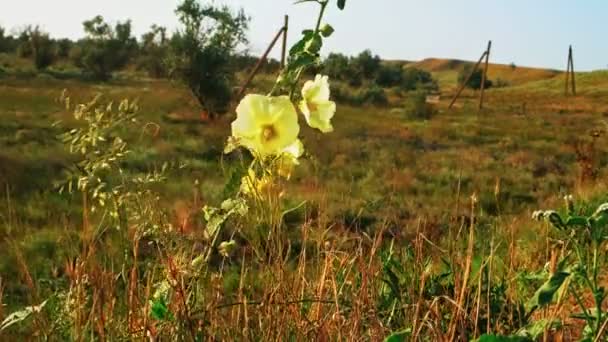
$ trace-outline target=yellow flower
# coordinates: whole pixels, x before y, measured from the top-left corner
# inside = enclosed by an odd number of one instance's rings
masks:
[[[302,90],[302,95],[303,99],[300,104],[299,107],[305,117],[307,122],[310,127],[319,129],[321,132],[326,133],[333,131],[333,126],[330,122],[336,111],[336,106],[335,102],[329,100],[330,96],[330,91],[328,77],[326,76],[317,75],[314,81],[307,81]]]
[[[302,156],[304,152],[304,147],[301,141],[298,139],[292,144],[283,150],[283,154],[278,160],[277,171],[279,175],[289,180],[294,167],[299,164],[298,158]]]
[[[269,188],[272,184],[272,181],[269,176],[265,175],[260,178],[258,178],[253,170],[249,168],[247,176],[242,177],[241,183],[240,190],[243,194],[253,196],[260,196],[267,192]]]
[[[240,103],[236,109],[237,115],[236,119],[232,124],[232,136],[238,140],[240,145],[246,147],[254,154],[263,158],[267,156],[278,155],[287,147],[291,145],[296,140],[299,133],[299,126],[297,118],[297,114],[293,105],[288,96],[272,97],[260,95],[247,95]]]

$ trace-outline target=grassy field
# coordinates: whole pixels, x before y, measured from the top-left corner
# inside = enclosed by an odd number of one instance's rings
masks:
[[[533,294],[547,273],[543,266],[556,260],[555,236],[547,226],[531,221],[532,212],[538,209],[561,208],[563,195],[571,194],[588,206],[608,200],[605,194],[608,158],[608,72],[577,74],[579,93],[575,98],[563,96],[563,75],[554,71],[492,65],[489,78],[507,80],[511,86],[488,90],[486,108],[478,112],[475,92],[467,91],[452,111],[447,108],[461,63],[428,59],[413,65],[432,71],[442,87],[443,98],[431,120],[419,120],[408,114],[409,95],[392,97],[389,105],[355,107],[340,103],[334,122],[335,132],[325,136],[309,131],[302,136],[308,152],[289,184],[284,198],[285,206],[298,208],[285,217],[285,228],[293,246],[285,262],[248,263],[247,248],[226,259],[215,256],[211,273],[193,296],[204,296],[205,317],[193,319],[213,340],[237,335],[244,339],[381,339],[391,332],[408,328],[413,334],[434,340],[447,337],[457,326],[462,336],[477,336],[484,332],[506,332],[517,327],[517,305]],[[154,188],[176,234],[194,246],[205,243],[201,207],[221,204],[232,173],[241,165],[237,157],[222,155],[233,114],[211,123],[203,117],[187,90],[169,81],[149,79],[126,73],[108,84],[96,84],[72,78],[61,79],[53,75],[22,72],[0,75],[0,295],[0,321],[17,308],[33,305],[73,287],[81,262],[87,265],[89,299],[82,299],[82,312],[98,322],[82,329],[93,334],[122,330],[139,337],[138,329],[168,330],[165,323],[150,323],[144,313],[127,313],[150,298],[151,284],[163,271],[146,272],[146,263],[130,256],[136,249],[147,258],[152,252],[117,241],[118,232],[94,242],[87,240],[81,195],[59,194],[55,185],[77,157],[69,154],[56,136],[79,125],[57,99],[65,88],[73,103],[84,103],[100,92],[108,102],[135,98],[140,105],[137,123],[120,129],[133,150],[124,167],[131,178],[168,162],[174,165],[165,183]],[[6,336],[22,336],[50,327],[61,331],[44,316],[9,330]],[[536,315],[543,318],[567,316],[574,303],[564,302]],[[576,324],[564,319],[563,337],[576,336]],[[95,300],[116,295],[119,302],[97,308]],[[257,92],[268,91],[264,77],[253,86]],[[99,323],[104,313],[127,318]],[[163,262],[179,264],[179,255],[165,256]],[[178,304],[172,304],[174,314],[183,315]],[[446,279],[445,264],[450,265],[450,281]],[[394,288],[393,277],[398,277],[399,290]],[[181,247],[182,257],[192,253]],[[133,291],[134,278],[141,286]]]

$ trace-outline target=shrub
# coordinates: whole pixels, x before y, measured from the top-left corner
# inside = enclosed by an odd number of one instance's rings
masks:
[[[6,34],[4,27],[0,27],[0,53],[5,52],[11,52],[12,44],[12,37],[7,35]]]
[[[482,81],[483,77],[483,71],[478,68],[473,73],[466,86],[472,89],[476,90],[481,88]],[[458,84],[461,85],[465,82],[470,73],[471,73],[472,67],[471,65],[467,65],[459,72],[458,79]],[[493,86],[493,82],[486,78],[485,87],[486,89]]]
[[[373,55],[370,50],[365,50],[358,55],[358,56],[353,58],[351,61],[352,68],[359,71],[364,78],[369,79],[373,79],[377,74],[381,67],[381,58],[377,55]]]
[[[40,30],[39,26],[33,27],[28,26],[22,33],[20,37],[19,55],[22,57],[31,58],[37,70],[43,70],[52,64],[56,58],[56,47],[54,43],[50,38],[48,34]]]
[[[403,71],[402,78],[401,86],[402,90],[409,91],[419,89],[423,89],[429,91],[434,91],[438,90],[437,82],[433,79],[431,74],[427,71],[416,68],[410,67],[412,68],[407,68]]]
[[[338,80],[347,80],[351,71],[349,67],[349,59],[346,55],[339,53],[330,53],[327,58],[323,61],[323,65],[322,69],[323,73],[329,76],[330,78]]]
[[[362,102],[380,106],[388,104],[388,100],[384,89],[375,84],[368,88],[361,94]]]
[[[58,39],[56,42],[56,47],[57,57],[64,58],[69,58],[71,49],[73,48],[74,44],[70,39],[65,38],[63,39]]]
[[[213,116],[226,111],[231,99],[234,76],[234,67],[231,61],[237,46],[246,42],[245,32],[248,27],[249,19],[242,10],[234,14],[228,6],[218,7],[212,4],[201,6],[196,0],[184,0],[175,10],[183,27],[172,36],[169,61],[169,73],[171,77],[182,82],[189,88],[204,110]]]
[[[153,24],[150,31],[144,34],[141,39],[140,56],[138,62],[138,69],[146,71],[149,76],[159,78],[167,75],[167,71],[166,60],[168,56],[168,40],[166,34],[166,28],[154,25]]]
[[[55,60],[57,55],[56,52],[56,48],[54,42],[50,39],[48,34],[41,32],[37,27],[31,32],[30,40],[32,47],[34,62],[36,69],[41,70],[45,69],[52,64]]]
[[[131,21],[119,22],[113,28],[105,22],[102,16],[96,16],[96,17],[83,23],[84,29],[87,36],[80,44],[79,48],[69,53],[74,60],[75,65],[83,68],[85,72],[89,73],[96,79],[104,81],[111,78],[112,72],[124,67],[135,53],[137,46],[137,42],[131,35]]]
[[[401,64],[393,64],[389,65],[382,65],[378,71],[378,74],[376,78],[376,84],[383,87],[392,87],[397,86],[401,84],[403,80],[403,72]]]
[[[435,108],[430,104],[426,102],[426,98],[429,92],[423,90],[419,90],[412,93],[409,98],[408,104],[406,107],[406,113],[409,118],[414,119],[422,119],[426,120],[431,119],[436,112]]]

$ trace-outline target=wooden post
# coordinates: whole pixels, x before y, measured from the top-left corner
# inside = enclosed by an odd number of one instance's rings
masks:
[[[571,45],[569,50],[570,57],[570,61],[571,79],[572,91],[574,96],[576,96],[577,95],[576,88],[575,74],[573,58],[573,52],[572,47]]]
[[[451,109],[456,101],[459,97],[466,86],[470,80],[474,73],[485,57],[487,52],[487,51],[482,54],[482,55],[479,60],[471,71],[471,72],[466,79],[462,85],[461,85],[456,94],[453,98],[451,102],[448,107],[448,109]]]
[[[571,86],[573,95],[576,96],[576,86],[574,66],[573,57],[573,50],[571,45],[570,44],[568,56],[568,61],[566,74],[565,89],[565,96],[569,96],[570,92],[569,91]]]
[[[288,34],[289,20],[289,16],[285,14],[285,19],[283,31],[282,53],[281,56],[281,69],[285,68],[286,63],[287,43]]]
[[[479,110],[483,109],[485,87],[485,84],[487,79],[487,75],[489,63],[489,59],[491,51],[492,41],[488,41],[488,46],[486,52],[486,57],[484,70],[482,79],[480,97],[479,106]]]
[[[565,89],[564,95],[567,96],[569,95],[569,89],[570,79],[569,81],[570,73],[570,68],[571,62],[570,64],[571,58],[571,45],[569,51],[568,55],[567,68],[566,72]]]
[[[272,49],[274,47],[278,40],[285,31],[285,27],[282,27],[272,41],[262,56],[258,61],[254,68],[251,72],[241,88],[237,96],[237,99],[241,99],[247,88],[268,56]]]

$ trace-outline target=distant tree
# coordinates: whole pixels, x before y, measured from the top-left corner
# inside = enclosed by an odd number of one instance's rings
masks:
[[[118,22],[113,29],[109,24],[105,22],[102,16],[97,16],[92,19],[84,22],[83,26],[86,34],[86,38],[80,42],[79,47],[70,53],[76,65],[84,69],[84,71],[89,73],[95,78],[101,80],[107,80],[111,78],[112,72],[118,70],[126,65],[137,50],[137,43],[131,34],[131,21]]]
[[[212,4],[202,5],[195,0],[184,0],[175,10],[182,27],[172,36],[169,60],[169,72],[171,77],[184,83],[191,91],[202,107],[206,111],[213,117],[226,111],[231,99],[235,72],[232,60],[238,45],[246,43],[246,31],[248,27],[249,19],[242,10],[236,13],[226,6],[219,7]]]
[[[0,26],[0,53],[7,52],[9,52],[10,44],[9,40],[9,36],[6,35],[5,30],[4,28]]]
[[[328,75],[331,79],[344,80],[348,79],[350,73],[349,64],[349,59],[346,55],[339,53],[330,53],[327,57],[323,62],[322,70],[324,74]]]
[[[472,89],[476,90],[481,88],[483,77],[483,71],[479,68],[475,70],[466,86]],[[462,85],[466,80],[470,73],[471,73],[472,67],[471,65],[467,65],[458,73],[458,84]],[[486,89],[492,87],[493,83],[490,79],[486,79],[485,86]]]
[[[138,68],[147,72],[149,76],[159,78],[167,75],[167,61],[169,50],[169,41],[167,37],[166,28],[152,24],[150,31],[142,35],[140,50],[138,61]]]
[[[370,50],[365,50],[358,55],[359,56],[354,57],[351,63],[354,68],[359,70],[365,79],[374,79],[381,66],[381,58],[377,55],[373,55]]]
[[[56,42],[57,56],[61,58],[69,58],[70,51],[71,51],[74,45],[74,43],[72,40],[65,38],[61,39],[56,40]]]
[[[403,74],[404,72],[401,64],[390,64],[388,65],[381,65],[378,71],[376,78],[376,84],[382,87],[393,87],[397,86],[401,84],[403,80]]]
[[[49,37],[48,33],[44,32],[37,26],[34,27],[28,26],[21,34],[20,38],[21,42],[19,50],[22,57],[26,57],[32,59],[37,70],[41,70],[45,69],[55,61],[57,55],[54,41]]]
[[[31,45],[29,41],[30,39],[29,34],[30,26],[27,26],[19,32],[16,41],[17,48],[16,50],[18,57],[25,58],[30,58],[33,54]]]
[[[433,79],[432,74],[424,70],[412,67],[404,68],[401,86],[403,90],[410,91],[420,89],[418,90],[434,91],[438,89],[437,81]]]

